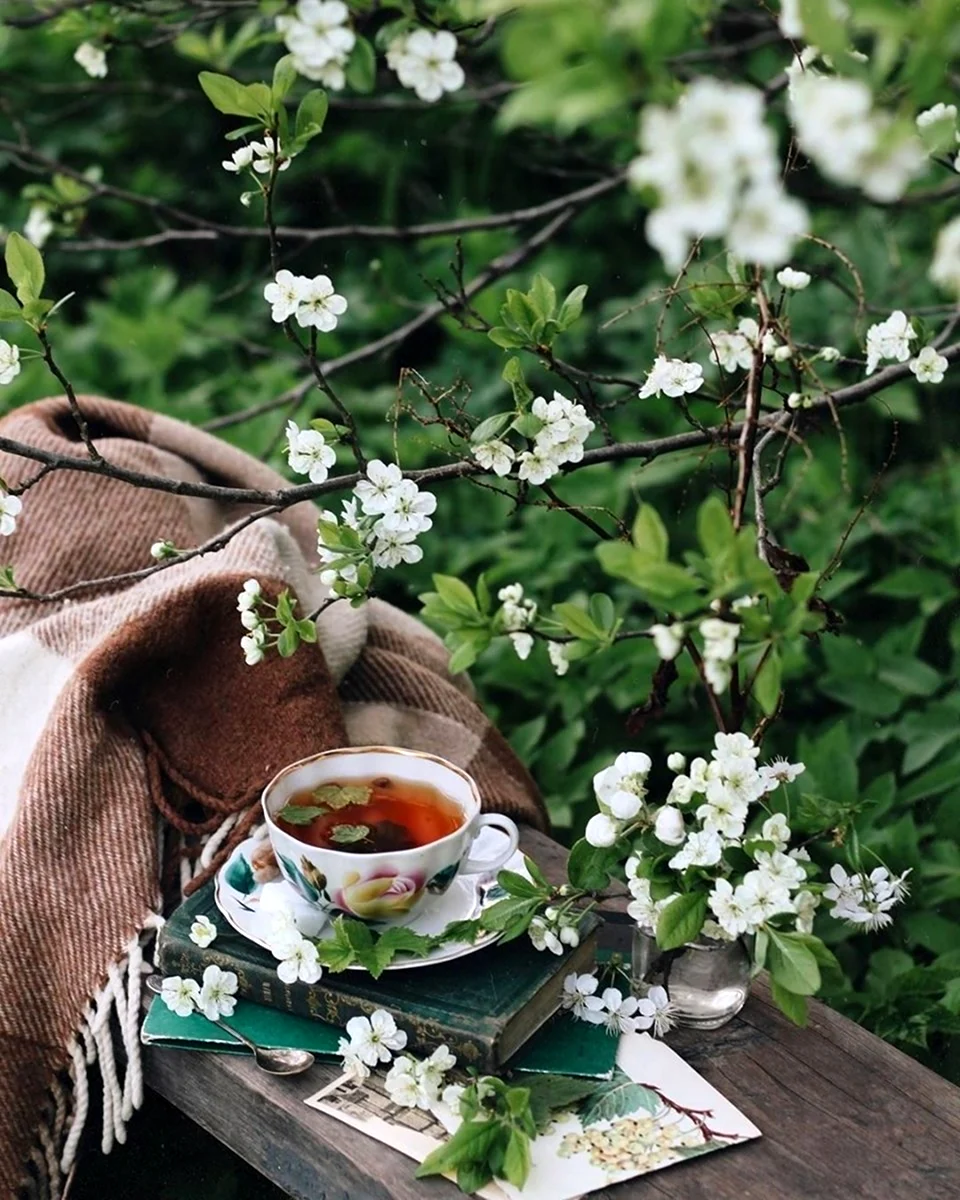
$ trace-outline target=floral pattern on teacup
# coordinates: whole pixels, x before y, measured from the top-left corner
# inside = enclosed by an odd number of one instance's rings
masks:
[[[422,895],[424,888],[424,877],[418,873],[397,873],[388,869],[382,869],[364,877],[358,872],[351,872],[345,876],[341,887],[333,893],[332,901],[337,908],[361,919],[374,921],[395,918],[410,912]]]

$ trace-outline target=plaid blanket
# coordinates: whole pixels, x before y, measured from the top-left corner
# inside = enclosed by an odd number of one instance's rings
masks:
[[[109,1150],[142,1098],[137,1036],[144,948],[165,904],[207,877],[257,820],[256,801],[264,784],[284,763],[343,744],[395,744],[440,753],[474,774],[487,806],[541,826],[545,818],[528,773],[474,703],[467,680],[448,676],[443,645],[420,623],[378,600],[357,609],[335,603],[319,617],[319,644],[248,668],[243,662],[236,597],[246,579],[256,577],[269,598],[289,586],[306,614],[326,595],[315,574],[315,508],[307,502],[245,528],[220,550],[142,577],[153,541],[165,538],[182,547],[197,546],[251,509],[183,496],[76,471],[48,473],[26,494],[16,533],[0,542],[0,564],[13,563],[19,585],[43,593],[117,574],[133,578],[95,584],[53,602],[0,597],[0,1094],[0,1196],[14,1196],[21,1187],[59,1196],[71,1168],[92,1097],[87,1068],[97,1061],[103,1102],[102,1147]],[[176,420],[101,398],[80,397],[95,443],[109,463],[174,479],[270,489],[283,483],[270,469],[224,443]],[[29,404],[0,421],[0,435],[53,452],[84,456],[64,397]],[[39,464],[0,452],[0,480],[15,487],[36,475]]]

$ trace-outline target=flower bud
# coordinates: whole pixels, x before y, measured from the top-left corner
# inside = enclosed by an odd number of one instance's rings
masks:
[[[685,770],[686,764],[686,757],[681,753],[675,752],[668,755],[667,762],[668,769],[675,773],[679,773]]]
[[[637,816],[642,806],[642,799],[634,792],[623,790],[619,790],[612,795],[607,802],[607,806],[611,815],[621,821],[631,820]]]
[[[686,831],[683,815],[678,809],[666,804],[657,812],[654,825],[654,831],[657,838],[666,845],[679,845],[686,839]]]
[[[618,823],[605,814],[597,813],[588,822],[584,834],[586,841],[591,845],[598,848],[607,848],[615,845],[619,832]]]
[[[548,907],[544,912],[544,918],[548,923],[552,923],[556,921],[559,915],[558,910],[554,907]]]
[[[562,926],[559,932],[560,941],[565,945],[572,947],[578,946],[580,941],[579,933],[577,927],[573,925]]]

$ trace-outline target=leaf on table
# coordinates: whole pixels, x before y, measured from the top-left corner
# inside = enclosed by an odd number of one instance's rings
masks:
[[[585,1127],[603,1120],[609,1121],[634,1113],[640,1108],[653,1116],[663,1105],[656,1093],[633,1080],[617,1066],[610,1081],[600,1084],[596,1091],[589,1097],[580,1111],[581,1122]]]

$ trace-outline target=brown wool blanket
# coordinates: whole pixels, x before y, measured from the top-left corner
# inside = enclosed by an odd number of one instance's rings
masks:
[[[89,1109],[103,1109],[102,1148],[109,1150],[142,1097],[137,1037],[143,952],[164,905],[206,878],[256,822],[261,788],[280,767],[308,754],[345,744],[395,744],[442,754],[475,775],[487,807],[543,827],[543,812],[530,777],[473,701],[467,681],[449,677],[443,644],[416,620],[377,600],[357,609],[336,602],[319,617],[319,644],[248,668],[243,662],[236,598],[246,578],[257,577],[269,598],[289,586],[307,614],[326,596],[315,574],[315,508],[307,502],[242,530],[224,549],[148,575],[88,589],[51,603],[0,597],[0,1197],[13,1197],[25,1185],[36,1194],[61,1194]],[[27,491],[15,534],[0,540],[0,564],[13,563],[18,584],[44,594],[83,580],[140,572],[151,566],[150,545],[163,537],[184,548],[198,545],[249,512],[249,508],[151,490],[77,471],[56,471]],[[179,480],[272,489],[284,482],[265,466],[209,435],[172,419],[98,397],[80,397],[97,446],[109,463]],[[85,455],[64,397],[29,405],[0,420],[0,436],[75,457]],[[0,479],[13,488],[36,476],[39,464],[0,452]]]

